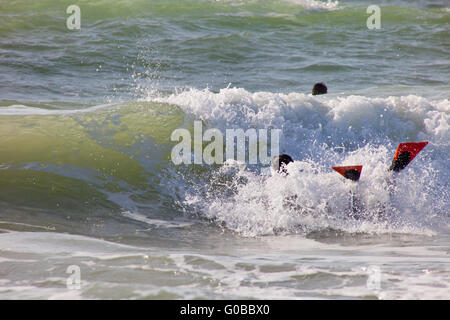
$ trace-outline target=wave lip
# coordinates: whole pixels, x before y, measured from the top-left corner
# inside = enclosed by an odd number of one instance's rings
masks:
[[[30,115],[66,115],[78,113],[84,113],[93,112],[99,109],[104,108],[110,106],[110,104],[104,104],[82,109],[64,110],[59,110],[34,107],[23,105],[14,104],[9,106],[4,107],[0,107],[0,115],[6,115],[4,116],[13,115],[19,115],[23,116]]]

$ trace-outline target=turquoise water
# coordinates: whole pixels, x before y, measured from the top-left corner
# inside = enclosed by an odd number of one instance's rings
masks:
[[[77,1],[81,11],[81,29],[69,30],[66,25],[68,1],[0,1],[0,297],[6,299],[39,298],[122,299],[145,298],[181,299],[185,298],[320,299],[416,299],[449,299],[449,174],[450,10],[446,1],[377,1],[381,11],[381,29],[367,28],[369,1],[267,0],[180,1],[170,0]],[[192,131],[194,120],[202,120],[205,128],[281,129],[280,151],[290,154],[295,160],[288,178],[267,175],[267,167],[230,162],[220,166],[175,166],[171,161],[171,133],[179,127]],[[399,142],[429,141],[428,145],[396,179],[394,191],[389,191],[390,173],[386,171]],[[359,185],[351,184],[330,169],[332,165],[364,165]],[[357,193],[367,219],[349,219],[349,191]],[[81,272],[81,288],[73,290],[66,288],[67,267],[77,265]],[[310,96],[313,83],[326,82],[328,95]],[[296,196],[296,208],[285,209],[284,198]],[[378,270],[379,286],[371,286],[371,270]]]

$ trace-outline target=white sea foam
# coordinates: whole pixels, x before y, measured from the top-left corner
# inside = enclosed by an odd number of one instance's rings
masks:
[[[360,96],[332,97],[322,96],[316,97],[299,93],[282,94],[265,92],[252,93],[240,88],[226,88],[217,93],[206,90],[189,90],[162,98],[149,99],[178,105],[187,113],[206,122],[207,126],[224,130],[228,128],[278,128],[282,130],[280,142],[281,152],[290,154],[296,161],[288,166],[289,177],[267,177],[231,160],[218,170],[202,192],[196,191],[189,194],[184,204],[242,234],[251,236],[274,233],[278,230],[316,230],[326,228],[337,228],[352,232],[430,232],[428,219],[436,215],[444,215],[448,207],[449,193],[444,186],[448,184],[448,152],[450,138],[449,121],[449,100],[431,101],[418,96],[371,98]],[[387,170],[398,143],[424,140],[431,142],[426,149],[417,157],[407,170],[396,178],[395,191],[390,191],[391,175]],[[363,172],[358,185],[344,179],[329,168],[335,165],[363,165]],[[354,192],[364,207],[364,212],[370,219],[362,221],[349,220],[350,191]],[[221,189],[219,181],[224,177],[230,182],[227,190]],[[288,197],[292,200],[290,206],[286,207]],[[384,216],[390,219],[373,219]]]
[[[325,1],[311,0],[283,0],[283,1],[294,4],[299,5],[308,10],[329,10],[329,11],[337,9],[339,5],[339,1],[335,1],[329,0]]]
[[[339,1],[327,0],[322,1],[318,0],[283,0],[284,2],[300,6],[307,10],[313,10],[311,11],[320,10],[335,10],[339,5]],[[233,6],[241,6],[245,4],[247,2],[244,0],[214,0],[217,2],[229,3]]]

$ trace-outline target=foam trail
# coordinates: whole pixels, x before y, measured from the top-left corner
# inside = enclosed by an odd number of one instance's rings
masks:
[[[326,10],[330,11],[335,10],[337,9],[339,5],[339,1],[335,1],[329,0],[325,1],[305,0],[283,0],[286,2],[291,3],[297,5],[299,5],[308,10]]]

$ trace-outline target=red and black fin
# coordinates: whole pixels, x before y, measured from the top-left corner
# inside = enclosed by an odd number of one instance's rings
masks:
[[[332,167],[332,168],[346,178],[351,180],[354,181],[358,181],[360,177],[363,165],[355,165],[353,166],[344,166]]]
[[[404,169],[428,143],[428,142],[424,141],[426,142],[422,142],[400,143],[398,146],[396,151],[391,165],[389,169],[391,171],[398,172]]]

